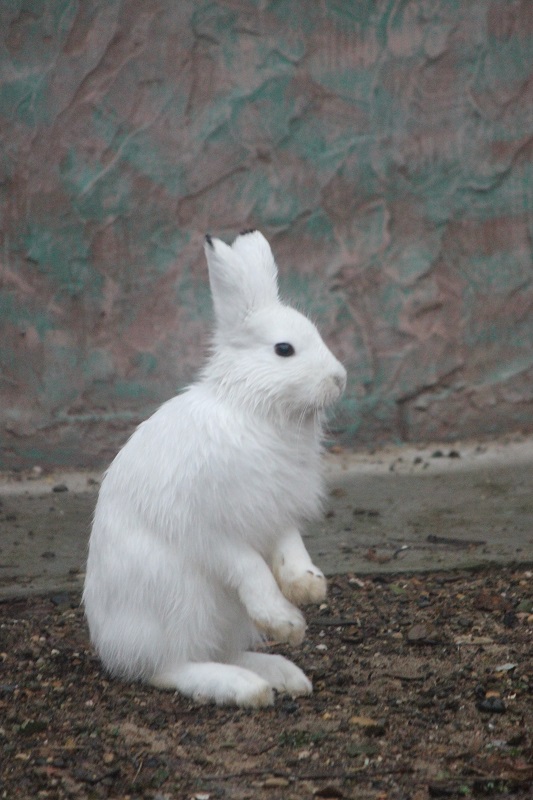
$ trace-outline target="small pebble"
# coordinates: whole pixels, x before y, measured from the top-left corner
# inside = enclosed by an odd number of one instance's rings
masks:
[[[377,720],[364,716],[354,716],[350,718],[349,723],[359,728],[363,729],[366,734],[372,736],[380,736],[384,735],[386,728],[384,720]]]
[[[290,715],[297,714],[300,709],[298,703],[293,700],[289,699],[284,699],[280,705],[280,711],[285,714]]]
[[[508,628],[515,627],[518,622],[518,618],[515,611],[507,611],[503,616],[503,625]]]
[[[53,605],[57,607],[70,607],[71,604],[70,597],[67,593],[60,593],[53,595],[50,599]]]
[[[433,642],[436,638],[435,632],[425,625],[423,624],[416,624],[407,632],[407,640],[412,643],[423,642]]]
[[[492,695],[484,698],[476,703],[477,710],[487,713],[504,713],[506,709],[505,705],[501,697]]]
[[[519,664],[508,662],[506,663],[505,663],[495,667],[494,671],[498,673],[506,673],[514,670],[518,665]]]
[[[48,728],[48,724],[46,721],[37,719],[38,720],[26,720],[20,725],[19,732],[24,735],[30,735],[44,731]]]
[[[284,788],[289,786],[289,782],[286,778],[280,777],[275,777],[275,776],[266,779],[263,783],[263,788]]]
[[[337,798],[343,798],[344,796],[343,792],[335,786],[327,785],[314,791],[314,796],[321,798],[330,798],[332,799]]]

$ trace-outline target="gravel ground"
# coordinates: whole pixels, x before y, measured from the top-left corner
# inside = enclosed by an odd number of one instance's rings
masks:
[[[108,679],[91,650],[77,592],[3,600],[0,604],[0,798],[44,798],[175,799],[351,798],[358,800],[418,800],[468,797],[531,800],[533,777],[532,635],[533,631],[532,571],[527,567],[490,566],[479,570],[417,574],[338,575],[331,578],[328,602],[318,609],[307,609],[309,632],[301,649],[275,648],[297,661],[314,680],[314,695],[298,700],[280,696],[271,709],[256,711],[198,706],[175,694]]]
[[[303,530],[306,545],[314,561],[327,575],[414,572],[471,568],[492,564],[533,563],[533,438],[517,435],[496,441],[455,443],[453,447],[430,445],[389,447],[370,452],[354,452],[337,447],[324,458],[329,491],[322,516]],[[89,535],[101,474],[83,471],[47,472],[37,467],[32,470],[0,474],[0,599],[61,591],[82,591]]]

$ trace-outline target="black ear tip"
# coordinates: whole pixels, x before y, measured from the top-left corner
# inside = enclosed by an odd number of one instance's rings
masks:
[[[210,234],[206,234],[205,236],[205,240],[206,244],[210,246],[213,250],[213,242],[212,237]]]
[[[257,229],[253,228],[249,228],[251,229],[246,229],[240,232],[239,236],[249,235],[247,234],[255,233]]]

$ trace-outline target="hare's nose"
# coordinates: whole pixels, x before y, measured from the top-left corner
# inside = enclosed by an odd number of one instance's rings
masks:
[[[346,372],[340,373],[340,372],[333,375],[333,380],[335,384],[338,388],[341,393],[343,392],[346,386]]]

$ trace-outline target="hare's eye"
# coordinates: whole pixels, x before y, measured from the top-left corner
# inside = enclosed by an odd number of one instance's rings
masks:
[[[295,354],[294,347],[289,343],[284,342],[276,344],[274,348],[275,352],[278,356],[285,357],[289,357]]]

